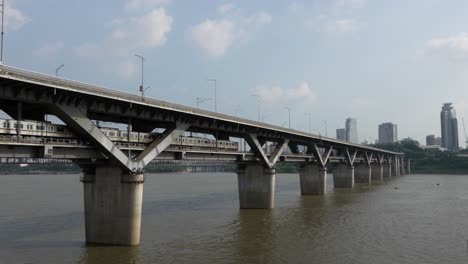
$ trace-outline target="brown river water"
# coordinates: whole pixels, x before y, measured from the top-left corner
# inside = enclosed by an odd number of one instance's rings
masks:
[[[468,175],[406,175],[370,185],[358,185],[351,189],[333,189],[332,176],[328,178],[328,194],[324,196],[300,196],[299,176],[295,174],[277,174],[276,179],[275,209],[269,210],[242,210],[238,209],[237,178],[236,174],[225,173],[193,174],[148,174],[144,187],[141,245],[134,247],[85,246],[84,237],[83,194],[78,175],[0,175],[0,263],[217,263],[450,263],[468,263]]]

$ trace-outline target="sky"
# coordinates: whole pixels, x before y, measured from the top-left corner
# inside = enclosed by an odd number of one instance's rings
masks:
[[[260,118],[263,122],[288,127],[288,107],[291,114],[291,128],[313,133],[335,137],[335,129],[343,127],[347,117],[357,118],[359,140],[374,142],[378,137],[378,125],[385,122],[397,123],[399,139],[411,137],[425,145],[425,135],[434,134],[440,136],[440,111],[443,103],[450,102],[454,103],[459,121],[460,146],[465,146],[462,119],[468,115],[468,0],[385,0],[246,1],[110,0],[91,1],[87,0],[6,0],[4,64],[53,75],[61,64],[65,65],[58,72],[61,77],[137,94],[141,79],[141,60],[135,54],[144,57],[144,83],[146,96],[196,107],[197,98],[209,98],[199,104],[200,108],[214,111],[215,83],[209,79],[216,79],[216,103],[218,112],[258,120],[258,105],[260,101]]]

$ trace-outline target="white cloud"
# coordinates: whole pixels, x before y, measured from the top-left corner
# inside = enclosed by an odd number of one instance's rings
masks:
[[[367,4],[367,0],[337,0],[336,5],[340,7],[356,7],[365,6],[363,5]]]
[[[271,15],[266,12],[260,12],[247,16],[241,14],[235,10],[233,5],[228,4],[219,7],[219,12],[224,16],[220,19],[208,19],[188,29],[188,36],[194,45],[213,57],[222,57],[232,45],[237,41],[244,42],[252,38],[255,33],[265,25],[271,23],[272,19]]]
[[[37,48],[33,50],[33,55],[36,56],[42,57],[51,56],[55,55],[63,49],[64,45],[62,41],[57,41],[55,42],[43,43],[42,45]]]
[[[169,5],[172,1],[170,0],[127,0],[126,3],[126,7],[129,8],[135,9],[142,8],[151,8],[165,6]]]
[[[310,85],[306,82],[301,82],[298,87],[285,89],[279,86],[256,86],[254,93],[259,95],[262,101],[268,104],[271,104],[279,102],[294,103],[306,102],[310,102],[314,101],[317,97],[316,93],[311,89]]]
[[[192,28],[190,32],[191,37],[195,45],[207,52],[210,56],[218,57],[224,55],[227,49],[231,46],[234,39],[234,25],[231,21],[223,20],[218,21],[216,20],[207,20]]]
[[[288,10],[291,12],[297,12],[303,9],[303,5],[296,2],[295,2],[288,4]]]
[[[468,59],[468,33],[462,32],[457,35],[443,38],[436,38],[432,39],[427,42],[427,49],[428,53],[441,55],[447,57],[451,59],[457,60]]]
[[[221,14],[225,14],[234,9],[234,5],[231,3],[226,3],[228,4],[224,4],[218,7],[218,12]]]
[[[368,106],[370,103],[368,98],[364,97],[356,97],[351,99],[351,102],[353,106],[361,107]]]
[[[138,66],[137,64],[133,62],[128,61],[118,65],[116,70],[119,74],[119,76],[126,80],[128,80],[134,77],[136,74],[138,70]]]
[[[31,20],[30,19],[30,18],[25,15],[24,13],[17,9],[12,6],[6,1],[5,6],[5,30],[18,30]]]
[[[306,20],[306,26],[307,26],[315,30],[320,32],[331,33],[350,33],[355,32],[359,30],[359,23],[354,19],[345,19],[329,20],[324,16],[319,16],[314,18]]]
[[[352,19],[340,19],[342,20],[337,20],[328,22],[323,25],[322,29],[326,32],[334,32],[343,33],[354,32],[358,30],[358,24],[356,20]]]
[[[99,42],[88,42],[80,45],[74,48],[75,55],[84,57],[89,56],[103,55],[118,56],[127,55],[136,49],[160,47],[164,45],[167,40],[167,35],[171,32],[173,19],[171,16],[167,15],[164,8],[159,8],[151,11],[140,17],[136,17],[125,19],[120,19],[117,21],[112,21],[113,30],[106,39],[104,39]]]

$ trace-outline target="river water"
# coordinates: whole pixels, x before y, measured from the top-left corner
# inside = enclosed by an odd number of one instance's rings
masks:
[[[219,173],[215,174],[149,174],[144,187],[141,245],[136,247],[117,247],[85,246],[84,239],[83,196],[79,175],[0,175],[0,263],[225,263],[447,263],[468,263],[468,175],[407,175],[370,186],[358,185],[351,190],[333,190],[332,177],[329,177],[328,194],[324,196],[300,196],[298,174],[278,174],[276,178],[276,207],[271,210],[238,210],[237,179],[235,174]]]

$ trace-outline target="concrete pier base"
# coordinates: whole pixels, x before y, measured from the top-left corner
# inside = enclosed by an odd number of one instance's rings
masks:
[[[88,172],[84,174],[81,180],[83,182],[84,190],[85,230],[87,243],[93,243],[115,245],[138,245],[140,242],[140,235],[142,202],[143,186],[144,178],[143,174],[130,174],[123,172],[120,168],[110,167],[97,167],[94,172]]]
[[[327,173],[327,169],[320,166],[316,164],[307,164],[302,167],[300,173],[300,179],[301,195],[321,195],[326,194],[327,185],[326,184]]]
[[[400,173],[401,175],[405,175],[406,173],[406,169],[405,162],[402,160],[401,159],[400,166]]]
[[[392,172],[392,176],[400,176],[400,165],[398,159],[395,159],[395,162],[391,165],[393,165]]]
[[[333,170],[333,176],[334,188],[352,188],[354,185],[354,167],[347,164],[338,164]]]
[[[383,177],[386,178],[391,178],[392,176],[392,168],[391,164],[385,164],[381,165],[383,166]]]
[[[261,164],[243,164],[238,166],[238,179],[239,201],[241,209],[267,209],[274,208],[275,177],[275,169],[266,168]]]
[[[355,182],[358,183],[365,183],[370,184],[371,182],[371,166],[370,166],[366,164],[359,164],[355,166]]]
[[[371,180],[374,181],[378,182],[379,181],[383,181],[384,170],[384,166],[379,164],[372,164],[371,167]]]

